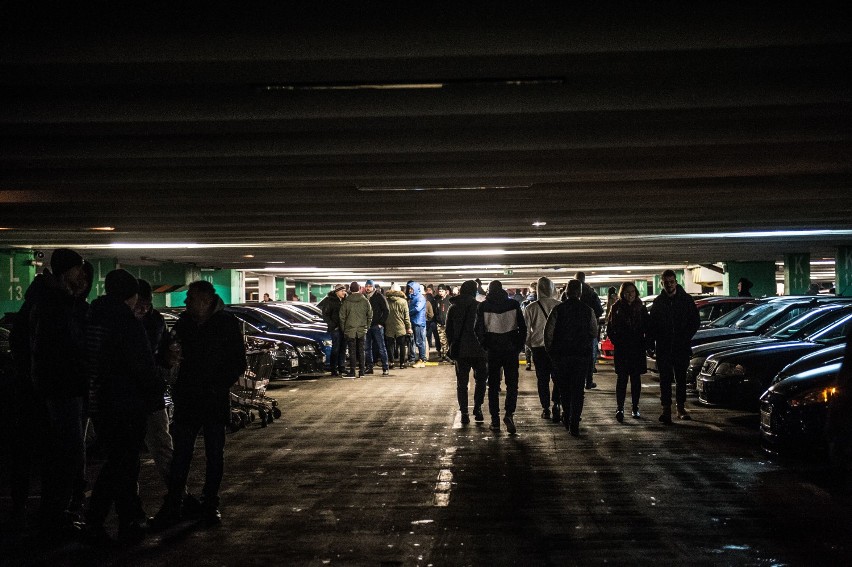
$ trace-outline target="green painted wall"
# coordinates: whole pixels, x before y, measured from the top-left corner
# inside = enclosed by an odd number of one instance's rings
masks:
[[[287,282],[286,278],[280,278],[276,277],[275,282],[275,301],[282,301],[286,300],[286,286]]]
[[[835,282],[836,294],[844,296],[852,296],[852,247],[848,246],[837,247],[837,252],[835,262],[835,271],[836,269]]]
[[[24,294],[36,276],[36,268],[33,264],[33,250],[2,250],[0,254],[0,316],[8,312],[17,312],[23,303]]]
[[[201,271],[201,279],[212,283],[217,293],[222,299],[225,304],[243,303],[241,272],[234,270]]]
[[[320,301],[333,289],[333,285],[330,284],[326,285],[311,285],[310,291],[317,299],[317,301]]]
[[[295,293],[299,298],[300,301],[308,302],[311,286],[309,282],[298,281],[294,282],[295,289]]]
[[[654,276],[653,287],[653,292],[656,294],[662,293],[661,274],[659,274]],[[677,282],[682,286],[684,286],[684,270],[674,270],[676,275]],[[640,297],[642,295],[640,289]]]
[[[723,277],[723,295],[734,296],[738,295],[737,284],[741,277],[746,277],[754,284],[750,291],[753,297],[773,296],[777,294],[775,261],[755,261],[749,262],[730,261],[724,262],[725,270]]]
[[[648,280],[640,280],[638,281],[634,281],[635,286],[636,286],[639,297],[644,297],[648,295]]]
[[[785,254],[784,259],[784,291],[785,295],[801,295],[807,293],[810,283],[810,253],[800,253],[798,254]]]
[[[100,296],[105,294],[104,283],[106,274],[117,268],[117,260],[113,258],[106,259],[86,258],[94,266],[94,276],[92,289],[88,297],[90,302]]]

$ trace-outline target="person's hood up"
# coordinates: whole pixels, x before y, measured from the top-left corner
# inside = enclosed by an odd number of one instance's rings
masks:
[[[391,290],[387,292],[386,293],[385,295],[387,299],[394,298],[400,298],[404,300],[406,299],[405,293],[401,291],[397,290]]]
[[[407,284],[411,289],[411,297],[415,297],[421,294],[422,293],[422,289],[420,285],[420,284],[415,281],[412,281]]]
[[[475,298],[477,291],[477,283],[473,280],[467,280],[460,286],[459,291],[459,295],[467,295]]]
[[[540,277],[537,282],[536,292],[538,299],[551,298],[555,291],[555,287],[553,281],[546,277]]]
[[[493,280],[489,285],[488,291],[486,295],[486,301],[495,302],[502,302],[508,299],[508,295],[502,285],[498,280]]]
[[[465,294],[458,294],[460,295],[449,298],[451,306],[469,306],[467,305],[478,303],[476,299],[475,295]]]

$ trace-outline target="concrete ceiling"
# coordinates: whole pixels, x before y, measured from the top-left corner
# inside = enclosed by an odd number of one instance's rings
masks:
[[[836,245],[852,245],[852,93],[852,29],[847,11],[798,13],[728,4],[657,3],[634,10],[517,7],[507,9],[432,5],[396,14],[383,3],[359,2],[273,9],[248,15],[226,12],[136,14],[133,18],[106,13],[4,14],[0,38],[0,229],[0,241],[8,246],[88,246],[88,256],[115,257],[124,262],[174,261],[229,268],[284,268],[301,277],[329,270],[391,278],[464,279],[471,273],[496,274],[511,266],[522,279],[546,270],[615,267],[656,272],[659,267],[736,260],[778,260],[786,252],[811,252],[813,257],[831,257]]]

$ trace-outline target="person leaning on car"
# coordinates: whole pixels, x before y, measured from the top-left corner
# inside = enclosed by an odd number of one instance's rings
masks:
[[[663,290],[655,299],[650,310],[650,332],[653,342],[660,379],[662,413],[659,419],[662,423],[671,424],[671,387],[673,379],[676,384],[676,401],[678,418],[684,420],[691,419],[685,408],[686,394],[686,374],[691,355],[691,340],[700,326],[700,317],[693,298],[677,283],[675,271],[668,269],[662,273],[661,281]]]

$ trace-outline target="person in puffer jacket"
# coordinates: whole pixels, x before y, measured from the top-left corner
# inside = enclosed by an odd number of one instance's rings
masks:
[[[485,300],[478,306],[475,324],[475,331],[478,341],[487,353],[489,411],[491,415],[491,430],[500,430],[499,407],[499,395],[502,369],[505,378],[506,386],[505,411],[503,420],[509,433],[516,433],[516,428],[513,417],[517,405],[519,370],[519,353],[523,348],[527,332],[525,322],[518,302],[508,297],[500,281],[495,280],[490,283]]]
[[[542,418],[559,422],[561,418],[559,389],[551,360],[546,350],[544,342],[544,332],[548,317],[553,309],[562,302],[554,298],[555,287],[552,281],[546,277],[540,277],[536,284],[537,299],[529,303],[523,310],[527,327],[526,346],[531,350],[537,379],[537,386],[542,412]],[[553,387],[551,392],[551,382]]]
[[[373,314],[370,302],[361,292],[361,286],[356,282],[351,282],[349,289],[349,294],[343,302],[340,311],[340,323],[343,330],[349,352],[349,372],[347,376],[352,378],[364,376],[365,371],[365,338],[371,323]],[[356,364],[358,369],[356,374]]]
[[[412,367],[421,368],[425,367],[426,357],[426,299],[422,292],[421,285],[414,281],[409,281],[407,287],[409,302],[409,312],[413,333],[414,342],[417,352],[415,353],[413,348],[409,356],[409,362],[415,362]]]
[[[454,360],[457,383],[457,397],[462,424],[467,424],[470,420],[468,413],[468,390],[470,369],[473,369],[475,386],[474,393],[474,407],[473,411],[476,421],[480,422],[484,420],[481,408],[484,401],[487,379],[486,354],[477,340],[474,330],[477,310],[479,304],[476,300],[476,281],[468,280],[461,285],[459,295],[448,299],[451,307],[447,310],[445,331],[448,345],[447,354]]]

